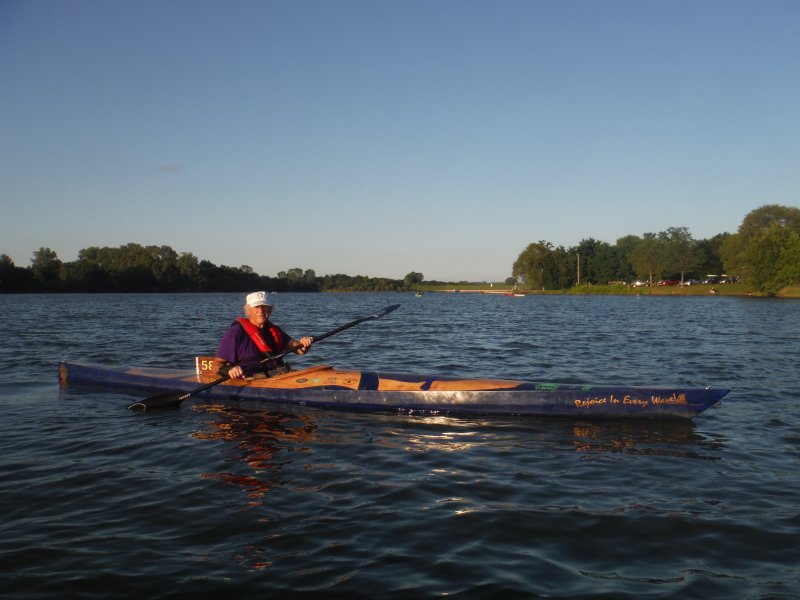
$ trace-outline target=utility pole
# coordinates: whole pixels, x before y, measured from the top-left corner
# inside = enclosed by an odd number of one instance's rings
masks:
[[[577,280],[576,285],[580,285],[580,276],[581,278],[580,271],[580,255],[581,254],[577,253]]]

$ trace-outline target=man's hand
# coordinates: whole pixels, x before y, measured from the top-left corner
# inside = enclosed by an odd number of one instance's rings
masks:
[[[300,339],[296,344],[295,348],[298,348],[294,351],[298,354],[301,355],[305,354],[310,346],[313,342],[313,337],[307,336]]]

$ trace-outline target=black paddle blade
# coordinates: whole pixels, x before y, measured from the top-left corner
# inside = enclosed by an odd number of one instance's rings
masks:
[[[401,306],[400,304],[395,304],[389,306],[374,314],[370,318],[378,319],[390,313],[395,310]]]
[[[128,407],[129,410],[139,410],[144,411],[171,408],[177,408],[185,398],[187,394],[164,393],[135,402]]]

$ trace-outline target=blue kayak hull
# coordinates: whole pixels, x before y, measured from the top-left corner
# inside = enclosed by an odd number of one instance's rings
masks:
[[[588,418],[629,418],[690,419],[717,403],[730,391],[722,388],[704,387],[600,385],[553,383],[492,379],[473,379],[341,370],[326,366],[318,366],[270,378],[226,381],[197,394],[196,398],[217,399],[243,399],[328,408],[383,411],[422,412],[429,414],[531,415]],[[106,366],[61,362],[59,368],[61,385],[84,384],[152,393],[189,392],[216,378],[193,371],[142,367],[111,368]]]

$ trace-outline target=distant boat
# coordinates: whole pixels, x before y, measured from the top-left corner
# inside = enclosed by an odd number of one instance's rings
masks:
[[[415,297],[422,297],[422,292],[416,292],[415,295]]]

